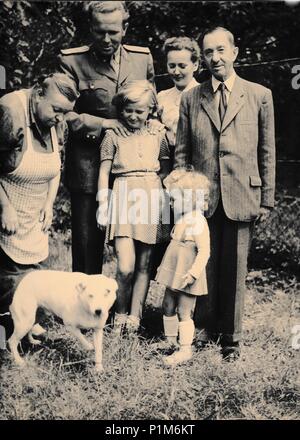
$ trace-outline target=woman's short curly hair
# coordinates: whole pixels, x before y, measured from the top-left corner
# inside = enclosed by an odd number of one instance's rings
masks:
[[[71,102],[76,101],[80,95],[75,82],[67,75],[63,73],[57,72],[50,74],[46,77],[40,79],[39,83],[35,85],[35,90],[39,92],[43,95],[45,95],[51,86],[56,86],[59,92],[64,96]]]
[[[129,82],[121,88],[117,94],[113,98],[112,103],[116,108],[119,117],[124,107],[128,104],[136,103],[148,97],[149,106],[151,109],[152,113],[156,111],[158,106],[157,101],[157,97],[155,89],[149,81],[145,80],[135,80]]]
[[[185,36],[180,36],[182,37],[174,37],[168,38],[165,42],[163,46],[163,52],[167,57],[168,52],[172,51],[187,50],[191,52],[191,58],[192,62],[196,62],[200,60],[200,48],[197,42],[193,39]]]

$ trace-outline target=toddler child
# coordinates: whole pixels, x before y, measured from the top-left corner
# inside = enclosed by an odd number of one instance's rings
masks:
[[[173,171],[164,181],[173,204],[175,224],[171,234],[171,241],[166,251],[156,277],[156,281],[166,286],[163,304],[163,323],[166,340],[164,345],[176,347],[178,332],[179,334],[179,350],[168,356],[164,357],[164,364],[174,366],[192,358],[192,345],[195,328],[192,316],[197,296],[207,294],[207,288],[205,268],[209,257],[210,251],[209,231],[207,222],[202,212],[207,209],[207,203],[209,187],[209,181],[205,176],[196,172],[177,169]]]

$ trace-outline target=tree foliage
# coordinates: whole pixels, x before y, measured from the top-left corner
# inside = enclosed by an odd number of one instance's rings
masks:
[[[300,57],[300,43],[297,37],[300,26],[300,5],[292,6],[282,2],[255,2],[163,1],[127,1],[130,12],[130,27],[124,41],[130,44],[144,45],[150,47],[155,61],[155,68],[158,75],[165,74],[165,63],[161,51],[162,44],[167,37],[184,34],[199,39],[203,30],[213,25],[220,25],[230,28],[236,37],[236,43],[240,49],[238,60],[240,64],[248,64],[274,61],[289,58]],[[4,0],[0,6],[0,27],[1,43],[0,64],[5,66],[7,77],[7,87],[4,93],[16,88],[27,87],[56,68],[56,59],[60,49],[89,43],[88,23],[82,12],[82,2],[52,1],[18,1]],[[300,60],[292,62],[271,63],[250,67],[238,67],[238,73],[247,79],[259,82],[271,88],[274,96],[276,115],[277,146],[279,157],[300,158],[300,151],[298,147],[300,107],[300,90],[294,90],[291,85],[293,75],[291,69],[296,64],[300,64]],[[158,90],[172,85],[167,76],[157,76]],[[207,73],[203,69],[197,77],[201,81],[207,77]]]

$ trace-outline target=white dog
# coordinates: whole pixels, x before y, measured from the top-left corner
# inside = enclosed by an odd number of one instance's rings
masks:
[[[27,334],[32,345],[41,343],[33,337],[36,312],[38,307],[42,307],[52,312],[62,319],[67,328],[78,338],[84,348],[88,350],[95,349],[95,362],[97,371],[102,371],[102,350],[103,328],[107,320],[109,311],[115,301],[118,286],[116,281],[103,275],[87,275],[83,273],[72,273],[60,271],[40,270],[28,273],[21,281],[16,289],[10,310],[14,324],[14,331],[8,342],[13,357],[18,365],[23,365],[24,361],[18,351],[18,345],[21,339]],[[81,333],[80,328],[95,330],[93,337],[94,345]]]

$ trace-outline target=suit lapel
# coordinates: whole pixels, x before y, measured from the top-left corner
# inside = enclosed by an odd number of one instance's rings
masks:
[[[201,87],[201,92],[200,101],[202,106],[210,118],[214,125],[216,129],[220,132],[221,128],[220,119],[217,107],[216,101],[216,97],[213,91],[211,83],[211,80],[209,80],[205,83],[204,83],[202,89]]]
[[[127,79],[130,74],[132,70],[132,66],[130,64],[130,58],[126,50],[121,45],[120,62],[120,66],[118,84],[121,85]]]
[[[235,80],[232,92],[230,96],[229,102],[227,108],[223,121],[222,127],[222,131],[226,129],[226,128],[231,122],[236,115],[240,110],[244,104],[244,96],[245,94],[243,86],[243,80],[239,77],[237,76]]]

